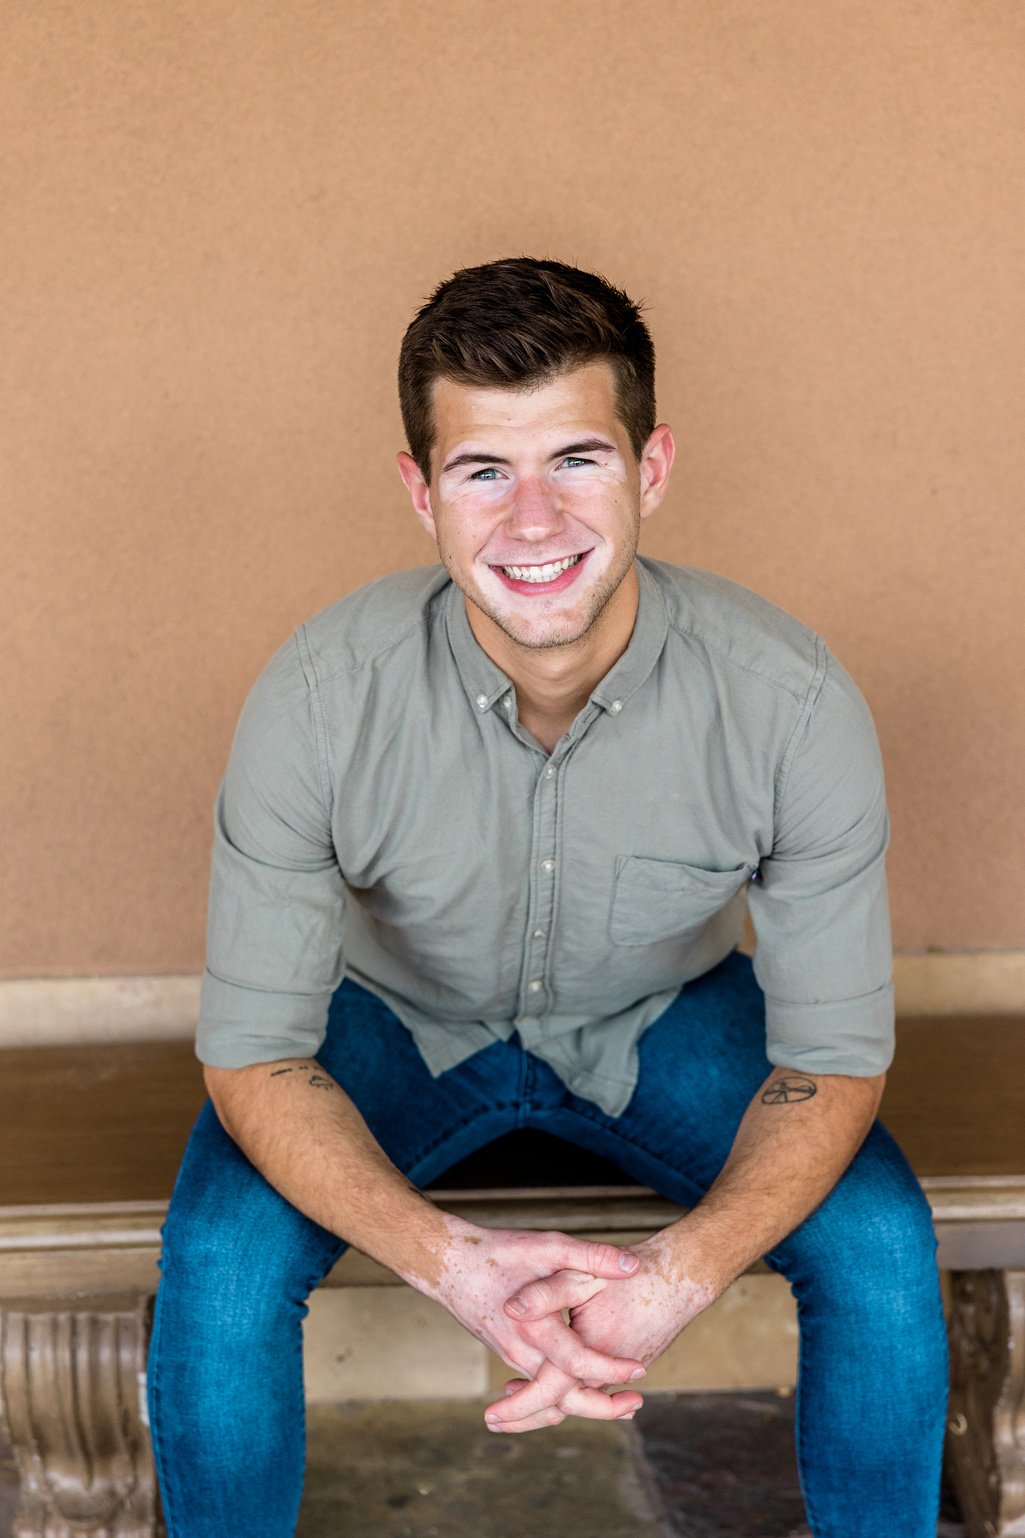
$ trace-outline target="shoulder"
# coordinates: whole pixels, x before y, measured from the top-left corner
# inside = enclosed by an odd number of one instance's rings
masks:
[[[436,565],[392,573],[357,589],[301,622],[263,665],[248,694],[245,712],[279,714],[286,710],[304,710],[311,694],[335,677],[354,674],[383,655],[401,650],[403,643],[422,644],[439,611],[439,599],[451,582],[443,567]]]
[[[641,557],[641,564],[655,582],[665,602],[670,633],[691,649],[700,648],[711,667],[739,670],[803,699],[821,684],[829,658],[822,639],[796,618],[753,591],[732,580],[711,572]]]
[[[358,588],[312,616],[297,628],[293,639],[310,687],[321,685],[340,674],[355,672],[392,651],[423,644],[441,609],[439,601],[450,584],[450,577],[440,564],[394,572]]]

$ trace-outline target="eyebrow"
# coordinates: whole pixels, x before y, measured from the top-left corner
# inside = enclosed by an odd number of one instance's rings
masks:
[[[550,459],[559,459],[589,452],[617,452],[615,445],[600,437],[591,437],[562,447],[551,455]],[[498,455],[479,452],[468,452],[456,456],[446,462],[442,469],[442,473],[470,464],[508,466],[512,462]]]

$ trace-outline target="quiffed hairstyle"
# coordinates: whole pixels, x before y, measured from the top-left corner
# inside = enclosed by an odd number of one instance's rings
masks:
[[[410,323],[402,342],[398,371],[400,406],[411,455],[427,479],[435,431],[432,407],[432,383],[442,377],[461,384],[489,387],[524,388],[544,384],[561,372],[607,358],[615,377],[617,410],[638,459],[655,425],[655,351],[639,305],[600,276],[556,261],[524,257],[504,259],[460,270],[439,286]]]

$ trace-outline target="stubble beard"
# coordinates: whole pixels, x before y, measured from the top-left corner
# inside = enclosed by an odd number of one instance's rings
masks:
[[[525,635],[517,625],[515,617],[504,614],[490,604],[480,592],[471,588],[452,567],[442,551],[442,560],[456,586],[460,588],[465,597],[516,645],[534,651],[549,650],[575,644],[586,636],[595,628],[633,564],[638,542],[636,537],[631,548],[624,552],[620,565],[606,573],[591,595],[585,621],[567,632],[556,622],[550,630],[531,630]]]

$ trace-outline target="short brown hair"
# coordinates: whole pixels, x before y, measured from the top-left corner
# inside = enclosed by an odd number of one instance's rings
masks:
[[[460,270],[440,285],[415,316],[403,337],[398,370],[400,405],[410,453],[428,479],[435,432],[432,404],[433,381],[443,377],[460,384],[515,388],[541,384],[560,373],[603,358],[611,363],[615,380],[617,410],[638,459],[655,425],[654,347],[639,305],[600,276],[556,261],[519,256]]]

